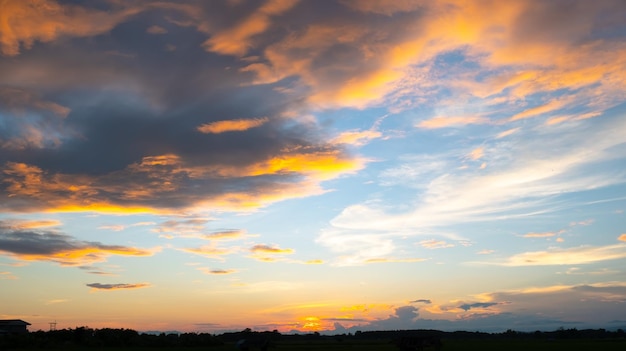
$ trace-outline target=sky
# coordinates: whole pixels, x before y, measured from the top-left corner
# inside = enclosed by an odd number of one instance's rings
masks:
[[[427,329],[485,331],[626,328],[626,3],[621,0],[574,1],[352,0],[96,1],[0,0],[0,319],[24,319],[32,331],[83,326],[220,333],[245,329],[334,333],[394,329]]]

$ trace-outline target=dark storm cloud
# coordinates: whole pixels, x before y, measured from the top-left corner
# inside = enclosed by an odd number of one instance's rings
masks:
[[[109,255],[143,256],[149,256],[153,253],[147,250],[117,245],[107,245],[97,242],[81,241],[67,235],[49,231],[36,232],[32,231],[6,229],[0,226],[0,253],[25,261],[51,261],[67,266],[79,266],[90,263],[104,261]]]
[[[84,24],[77,14],[90,15],[110,6],[110,18],[91,31],[76,33],[71,25],[54,37],[44,37],[36,31],[9,38],[3,28],[3,39],[29,44],[12,53],[10,59],[0,57],[1,92],[19,92],[23,105],[42,116],[20,122],[16,112],[7,110],[0,117],[13,122],[0,124],[0,175],[0,195],[6,199],[0,206],[3,211],[34,211],[46,209],[116,211],[133,208],[138,211],[173,211],[201,204],[234,208],[255,208],[271,201],[321,192],[318,182],[361,167],[361,163],[336,145],[324,141],[324,132],[313,125],[298,122],[304,96],[287,96],[271,86],[241,86],[255,78],[251,74],[239,71],[250,61],[208,50],[205,43],[212,33],[227,32],[249,17],[253,18],[268,2],[237,4],[192,2],[153,2],[83,4],[72,7],[64,20]],[[202,133],[198,128],[232,120],[264,121],[253,128],[226,133]],[[249,47],[262,46],[264,32],[251,35]],[[148,29],[159,25],[160,35],[149,34]],[[277,1],[275,5],[289,10],[294,6]],[[0,95],[0,108],[9,104]],[[59,21],[39,14],[43,20]],[[64,45],[54,45],[61,37]],[[270,14],[267,23],[275,23]],[[276,30],[271,24],[266,31]]]
[[[467,311],[474,308],[486,308],[491,306],[498,305],[498,303],[473,303],[471,304],[465,304],[458,306],[460,308],[466,311]]]
[[[481,330],[489,332],[501,332],[509,329],[513,329],[523,331],[533,331],[539,329],[544,329],[548,330],[553,329],[567,325],[581,325],[581,322],[555,319],[538,319],[536,315],[529,315],[521,313],[477,314],[470,315],[460,319],[451,320],[445,319],[436,319],[418,318],[418,310],[412,306],[403,306],[396,309],[395,314],[385,318],[358,325],[348,328],[344,328],[346,332],[354,332],[358,330],[395,330],[424,329],[449,331],[460,330]]]
[[[135,289],[148,287],[151,285],[146,283],[125,284],[127,283],[108,284],[94,283],[90,283],[85,285],[95,290],[114,290],[131,289]]]

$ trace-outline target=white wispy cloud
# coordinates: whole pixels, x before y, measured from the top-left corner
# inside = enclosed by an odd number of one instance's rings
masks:
[[[598,247],[588,246],[576,247],[564,249],[553,249],[542,251],[525,252],[511,256],[508,260],[502,263],[502,265],[509,266],[526,266],[549,265],[570,265],[585,264],[602,261],[626,258],[626,244],[615,244],[617,245],[599,246]]]
[[[562,130],[545,130],[539,129],[510,135],[506,141],[494,140],[489,141],[489,153],[482,155],[482,159],[489,164],[488,168],[479,170],[460,167],[463,161],[458,155],[469,154],[461,151],[412,156],[405,159],[412,161],[382,172],[383,185],[403,186],[414,191],[414,200],[409,203],[395,204],[390,200],[380,199],[348,206],[330,222],[330,226],[321,232],[318,242],[336,252],[353,258],[392,254],[395,250],[395,241],[402,237],[420,235],[432,229],[462,223],[499,220],[522,217],[559,210],[565,206],[557,200],[559,195],[596,189],[625,182],[626,173],[615,171],[608,176],[606,165],[626,157],[626,151],[617,147],[626,141],[626,136],[622,131],[626,129],[626,121],[605,116],[606,121],[602,123],[572,126]],[[521,142],[532,133],[535,140],[532,144]],[[468,150],[477,150],[476,145]]]

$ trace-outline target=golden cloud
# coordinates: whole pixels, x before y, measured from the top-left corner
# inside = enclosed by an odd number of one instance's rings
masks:
[[[202,133],[207,133],[217,134],[227,132],[240,131],[244,131],[253,128],[258,127],[264,124],[270,120],[266,117],[261,118],[228,120],[220,121],[204,124],[196,129]]]
[[[258,244],[253,246],[250,250],[252,253],[259,254],[293,254],[295,251],[292,249],[286,248],[288,249],[283,249],[275,246],[271,246],[263,244]]]
[[[226,231],[212,232],[214,233],[205,234],[203,237],[207,239],[214,240],[227,240],[238,239],[243,237],[246,235],[246,231],[242,230],[224,230]]]
[[[371,140],[377,139],[382,137],[382,133],[378,131],[374,130],[367,130],[365,131],[350,131],[342,132],[340,135],[333,139],[333,143],[340,144],[346,144],[351,145],[360,146],[365,144]]]
[[[71,5],[63,5],[51,0],[32,0],[18,1],[2,0],[0,4],[2,8],[0,15],[0,51],[6,56],[14,56],[19,54],[21,46],[28,50],[36,41],[45,42],[51,42],[62,36],[86,37],[95,35],[109,31],[118,24],[130,16],[140,12],[140,8],[129,8],[118,11],[102,11]]]
[[[78,241],[66,235],[48,232],[40,233],[21,231],[8,231],[0,234],[0,251],[19,260],[28,261],[52,261],[64,266],[82,266],[105,261],[107,257],[112,255],[141,257],[150,256],[160,249],[149,250],[117,245],[107,245],[95,242]]]
[[[295,250],[288,248],[281,248],[277,246],[273,246],[262,244],[257,244],[250,248],[251,255],[249,257],[257,260],[263,262],[270,262],[283,261],[287,260],[282,255],[289,255],[295,253]]]
[[[221,256],[229,255],[237,252],[237,248],[226,248],[218,247],[214,245],[207,245],[197,248],[190,248],[180,249],[183,251],[203,256],[214,258],[221,258]]]
[[[4,173],[3,185],[9,200],[0,206],[13,211],[24,211],[41,210],[61,212],[88,211],[112,213],[170,213],[182,208],[192,209],[196,207],[217,207],[234,210],[248,210],[264,206],[269,203],[291,198],[323,193],[319,183],[363,168],[366,160],[345,156],[341,150],[296,148],[292,151],[288,150],[267,159],[240,166],[222,164],[189,166],[179,156],[171,154],[146,157],[122,170],[100,175],[90,175],[54,173],[47,172],[38,167],[24,163],[8,162],[0,172]],[[197,184],[214,184],[222,185],[204,187],[209,193],[198,192]],[[269,175],[278,175],[271,181],[266,181],[263,177]]]
[[[567,13],[577,20],[563,21],[562,10],[548,3],[525,1],[510,2],[445,0],[424,2],[389,2],[375,0],[371,1],[343,1],[345,5],[354,10],[379,14],[375,27],[369,26],[356,19],[310,24],[304,29],[266,47],[264,53],[265,63],[254,62],[242,70],[256,74],[255,84],[273,83],[289,76],[298,76],[303,84],[310,88],[309,102],[316,106],[351,107],[362,108],[383,102],[388,103],[396,90],[404,94],[419,94],[420,87],[446,84],[460,89],[459,94],[469,94],[480,98],[505,99],[528,102],[527,97],[540,92],[555,92],[565,89],[578,95],[577,104],[587,104],[586,97],[605,95],[603,110],[622,101],[625,84],[626,45],[611,39],[589,39],[588,33],[594,30],[598,17],[607,13],[620,12],[618,2],[594,3],[576,2]],[[436,57],[457,51],[476,62],[480,73],[489,73],[486,79],[477,79],[477,74],[470,72],[443,81],[437,76]],[[571,102],[557,99],[537,106],[530,106],[509,119],[513,121],[557,111]],[[483,120],[448,120],[436,119],[419,126],[437,128],[458,124],[487,123]],[[333,46],[353,51],[348,64],[343,60],[328,61],[324,66],[315,63],[333,55]],[[410,76],[417,66],[425,68],[422,75]],[[404,11],[402,18],[390,16]]]

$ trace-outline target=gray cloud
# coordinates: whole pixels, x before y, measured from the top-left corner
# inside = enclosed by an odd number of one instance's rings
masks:
[[[360,330],[431,329],[448,331],[461,330],[479,330],[489,332],[499,332],[511,329],[523,331],[552,330],[565,326],[580,328],[601,328],[609,324],[618,327],[623,324],[623,308],[626,303],[626,285],[615,282],[568,286],[558,286],[512,291],[498,292],[483,294],[493,302],[481,302],[458,305],[442,306],[444,311],[459,308],[466,311],[434,319],[421,317],[418,308],[409,305],[396,308],[393,315],[339,330],[350,332]],[[496,305],[499,307],[475,313],[470,311],[475,308],[488,308]],[[536,314],[528,311],[541,311],[542,317]],[[567,311],[567,317],[562,317],[563,311]]]
[[[40,231],[40,232],[17,230],[7,230],[0,227],[0,253],[5,254],[17,259],[29,261],[50,261],[69,266],[79,266],[90,263],[105,261],[107,256],[114,255],[143,256],[153,255],[151,251],[132,247],[117,245],[107,245],[97,242],[80,241],[70,236],[64,234],[48,231]]]
[[[243,206],[258,207],[267,202],[319,192],[317,173],[323,172],[321,167],[272,169],[267,167],[274,160],[318,159],[322,162],[349,163],[355,159],[342,148],[326,140],[324,128],[284,116],[304,114],[302,97],[263,86],[249,86],[252,76],[239,71],[251,62],[208,52],[201,46],[212,34],[231,28],[258,9],[261,3],[247,3],[233,7],[225,3],[119,3],[113,13],[128,11],[135,14],[150,11],[151,16],[117,16],[96,32],[87,48],[80,37],[68,35],[64,46],[48,45],[54,38],[21,50],[14,60],[0,60],[0,75],[4,78],[0,91],[0,108],[21,100],[19,108],[39,113],[41,123],[30,119],[20,126],[0,122],[0,141],[21,147],[4,147],[0,153],[0,172],[7,180],[0,183],[0,195],[7,199],[0,204],[0,211],[34,211],[61,207],[104,208],[141,208],[157,211],[175,211],[200,204],[234,208]],[[205,134],[197,131],[198,126],[221,121],[264,118],[265,123],[255,128],[226,134]],[[265,46],[269,33],[260,33],[251,44]],[[152,35],[145,30],[154,26],[168,30],[162,35]],[[176,162],[160,163],[154,158],[176,155]],[[91,12],[90,3],[79,4],[73,10]],[[176,51],[167,52],[162,48],[176,42]],[[75,191],[68,191],[65,181],[77,185]],[[6,121],[16,121],[15,112],[10,112]],[[29,177],[36,174],[37,184],[28,183]],[[355,169],[353,164],[334,174]],[[304,13],[299,10],[294,13],[301,17]],[[106,40],[97,35],[107,33]],[[24,131],[37,131],[34,136]]]
[[[486,308],[491,306],[498,305],[498,303],[472,303],[470,304],[465,304],[458,306],[460,308],[466,311],[467,311],[474,308]]]
[[[96,290],[114,290],[131,289],[135,289],[149,287],[150,285],[151,284],[144,283],[126,284],[124,283],[112,284],[91,283],[85,285]]]

